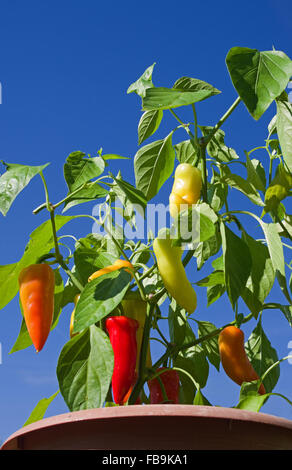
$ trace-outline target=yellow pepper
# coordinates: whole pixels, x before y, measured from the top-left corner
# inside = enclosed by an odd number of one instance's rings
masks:
[[[77,294],[74,299],[74,302],[75,306],[72,312],[70,320],[70,330],[69,328],[70,334],[70,338],[72,338],[78,333],[73,333],[73,329],[74,321],[75,311],[76,305],[80,297],[80,294]]]
[[[197,298],[196,293],[193,288],[187,277],[184,266],[182,262],[182,248],[179,246],[172,246],[172,241],[168,232],[164,232],[164,235],[155,239],[153,243],[153,249],[156,257],[158,269],[159,271],[165,287],[168,292],[177,302],[180,306],[186,310],[189,314],[193,313],[197,305]]]
[[[110,272],[115,271],[122,268],[130,268],[125,270],[132,275],[133,275],[134,266],[128,261],[119,259],[120,260],[117,260],[111,265],[104,268],[100,269],[92,274],[88,279],[88,282],[92,281],[92,280]]]
[[[169,197],[169,207],[170,215],[175,218],[181,210],[186,209],[186,205],[189,206],[196,204],[200,197],[202,186],[202,182],[201,173],[199,169],[195,167],[188,163],[183,163],[178,165],[176,169],[174,178],[174,182],[171,193]]]

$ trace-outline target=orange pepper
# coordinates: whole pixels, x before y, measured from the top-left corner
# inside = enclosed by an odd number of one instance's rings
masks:
[[[219,335],[219,349],[222,365],[227,375],[236,383],[240,385],[244,382],[251,382],[259,379],[259,378],[247,356],[244,346],[244,334],[242,330],[234,326],[229,326],[224,328]],[[266,393],[263,383],[261,385],[258,392],[262,395]]]
[[[54,308],[54,296],[55,280],[53,268],[46,264],[33,264],[23,269],[19,276],[19,293],[24,317],[28,332],[37,352],[42,349],[46,341],[50,331],[53,318]]]

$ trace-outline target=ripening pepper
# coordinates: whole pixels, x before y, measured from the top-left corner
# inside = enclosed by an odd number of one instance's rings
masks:
[[[114,368],[112,378],[112,390],[114,402],[117,404],[122,405],[126,395],[135,382],[136,378],[135,374],[137,350],[136,333],[138,329],[139,325],[137,320],[122,315],[120,316],[112,316],[107,318],[105,324],[113,350],[114,356]]]
[[[33,264],[23,269],[19,276],[19,293],[25,321],[28,332],[31,339],[37,352],[41,351],[48,337],[52,324],[54,309],[54,298],[55,278],[53,269],[48,264]]]
[[[244,334],[242,330],[234,326],[228,326],[221,331],[218,338],[220,356],[222,365],[227,375],[236,383],[240,385],[244,382],[249,382],[259,380],[259,378],[247,356],[244,346]],[[258,393],[261,394],[265,394],[266,392],[263,384],[261,384]]]
[[[122,306],[124,315],[130,318],[137,320],[139,324],[139,327],[136,334],[137,346],[136,372],[138,375],[139,368],[140,356],[143,337],[145,321],[146,317],[147,309],[147,302],[143,300],[140,295],[138,291],[131,291],[133,292],[128,292],[122,301]],[[146,359],[146,367],[151,369],[152,364],[150,348],[150,344],[148,342],[148,347]]]
[[[185,270],[181,257],[182,257],[182,248],[179,246],[172,246],[172,241],[167,231],[165,234],[160,237],[158,236],[153,243],[153,249],[156,257],[158,269],[166,289],[169,293],[177,302],[180,306],[186,310],[189,314],[193,313],[197,305],[197,298],[196,293],[188,279]]]
[[[150,403],[153,404],[163,404],[161,403],[170,404],[179,404],[179,386],[180,388],[179,379],[179,373],[175,370],[169,370],[163,367],[157,369],[157,373],[164,370],[166,371],[162,373],[157,377],[148,381],[148,385],[150,394]],[[163,385],[165,392],[165,397],[159,380],[160,379]]]
[[[98,270],[89,276],[88,281],[89,282],[96,278],[97,278],[105,274],[118,270],[122,268],[129,268],[125,270],[132,275],[133,275],[134,266],[128,261],[119,259],[120,260],[117,260],[111,265]]]
[[[70,338],[72,338],[77,335],[77,333],[73,333],[74,319],[75,315],[75,311],[76,305],[80,297],[80,294],[77,294],[74,299],[74,302],[75,306],[72,312],[70,320],[70,328],[69,330],[70,334]]]
[[[189,206],[196,204],[200,197],[202,186],[202,182],[201,173],[199,169],[195,167],[188,163],[182,163],[177,166],[174,177],[174,182],[171,193],[169,197],[169,207],[170,215],[175,218],[181,210],[187,209],[186,205]]]
[[[287,172],[284,167],[282,163],[280,163],[277,168],[275,176],[266,191],[265,196],[265,206],[262,213],[262,217],[265,213],[272,212],[276,212],[277,208],[281,201],[287,197],[292,187],[292,175]]]

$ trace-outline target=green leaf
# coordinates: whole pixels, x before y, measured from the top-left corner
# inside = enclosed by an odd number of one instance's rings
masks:
[[[248,245],[242,240],[225,225],[221,223],[220,227],[222,239],[222,244],[224,261],[225,281],[227,292],[233,309],[246,284],[251,272],[252,262]]]
[[[216,95],[221,93],[220,91],[208,83],[199,79],[192,78],[188,77],[182,77],[177,80],[173,86],[174,89],[178,89],[188,91],[193,91],[197,92],[202,91],[207,91],[211,94],[207,95],[210,96]]]
[[[18,277],[22,269],[37,262],[38,258],[47,253],[54,247],[54,241],[50,219],[34,230],[30,236],[30,240],[26,247],[23,255],[19,262],[8,265],[0,266],[0,310],[13,299],[17,293],[19,288],[18,283]],[[55,217],[56,231],[60,230],[64,225],[75,218],[74,216],[66,216],[58,215]]]
[[[59,357],[57,367],[57,376],[61,393],[70,411],[75,411],[102,407],[106,397],[111,381],[113,371],[114,361],[112,347],[108,337],[102,330],[93,325],[92,326],[74,337],[64,345]]]
[[[225,144],[225,133],[222,129],[218,129],[217,131],[207,145],[206,149],[209,155],[217,161],[220,162],[229,162],[239,158],[235,150]],[[200,130],[201,129],[204,136],[207,136],[214,128],[210,126],[200,126]]]
[[[43,171],[49,164],[47,164],[40,166],[31,166],[16,164],[11,164],[1,161],[6,167],[6,172],[0,176],[0,211],[5,217],[15,199],[24,188],[28,185],[32,178]]]
[[[196,149],[194,147],[190,140],[186,140],[179,143],[174,146],[176,157],[180,163],[189,163],[193,165],[194,166],[196,166],[199,160],[200,156],[199,151]]]
[[[281,147],[284,160],[290,172],[292,173],[292,105],[287,101],[276,100],[277,108],[277,131]]]
[[[252,332],[248,340],[245,345],[247,355],[259,377],[261,377],[266,370],[273,364],[278,361],[277,351],[272,347],[270,342],[266,335],[260,321]],[[278,381],[280,374],[280,370],[279,365],[273,368],[269,374],[267,374],[263,382],[267,393],[272,392]]]
[[[25,423],[24,423],[23,427],[43,419],[44,416],[49,406],[58,394],[59,390],[58,391],[54,393],[51,397],[47,398],[44,398],[40,400],[31,413],[29,417]]]
[[[275,272],[270,257],[268,248],[262,243],[249,236],[246,232],[243,232],[243,239],[249,248],[252,260],[252,266],[251,273],[247,281],[246,285],[241,293],[241,296],[248,307],[256,318],[261,310],[264,302],[271,290],[273,286],[275,278]]]
[[[147,204],[147,200],[144,195],[144,193],[129,183],[120,178],[121,177],[117,178],[111,175],[116,184],[112,187],[112,191],[121,201],[125,207],[130,203],[132,207],[137,209],[142,216],[145,216],[145,212]]]
[[[123,269],[111,272],[94,279],[85,286],[81,294],[75,310],[75,316],[73,332],[78,332],[99,321],[114,310],[122,300],[129,286],[131,278],[130,274]]]
[[[212,256],[216,254],[220,250],[221,244],[221,235],[219,230],[218,229],[218,224],[216,224],[215,230],[215,234],[207,240],[203,242],[198,243],[198,245],[195,250],[194,256],[196,257],[197,263],[197,269],[200,270],[207,260]]]
[[[185,339],[186,333],[187,324],[186,311],[179,306],[173,298],[169,306],[168,319],[169,333],[170,339],[172,343],[178,345],[182,345]]]
[[[264,206],[265,204],[257,190],[253,184],[248,181],[237,174],[232,174],[229,168],[226,165],[221,167],[222,173],[222,178],[224,183],[240,191],[246,196],[255,204],[260,206]]]
[[[281,289],[283,293],[289,302],[292,303],[292,301],[288,290],[286,278],[285,267],[285,261],[282,242],[279,234],[277,228],[277,224],[272,223],[268,224],[260,221],[262,228],[264,232],[267,243],[268,251],[269,249],[270,256],[276,275],[278,281]]]
[[[73,152],[68,156],[65,164],[64,165],[64,176],[70,192],[77,190],[80,187],[94,178],[96,178],[103,173],[105,164],[102,157],[84,158],[85,154],[79,151]]]
[[[127,94],[134,92],[142,98],[144,97],[147,89],[153,87],[152,78],[153,69],[156,64],[157,63],[153,63],[152,65],[148,67],[138,80],[137,80],[128,87]]]
[[[222,285],[218,284],[216,285],[207,287],[207,305],[208,307],[217,300],[226,292],[226,288],[225,285]]]
[[[220,357],[218,345],[218,335],[202,342],[201,345],[205,352],[207,357],[211,364],[215,366],[215,367],[219,372],[220,364]],[[198,321],[198,336],[199,338],[213,333],[217,329],[215,325],[210,322],[204,321]]]
[[[224,271],[222,270],[215,270],[206,277],[196,282],[195,284],[199,286],[212,286],[220,284],[223,285],[225,284],[225,278]]]
[[[165,139],[156,141],[140,148],[136,154],[134,160],[134,165],[136,184],[137,189],[142,192],[148,201],[154,197],[158,192],[167,179],[171,176],[174,166],[175,153],[172,144],[172,132]]]
[[[184,243],[192,244],[188,248],[197,247],[198,243],[205,241],[214,236],[216,230],[215,225],[218,219],[217,216],[207,203],[203,203],[181,212],[179,218],[175,220],[171,228],[171,233],[176,245],[180,245]]]
[[[142,115],[139,122],[138,127],[138,144],[140,145],[148,138],[154,134],[159,127],[160,124],[163,116],[163,111],[159,110],[153,110],[149,111],[145,111]]]
[[[246,153],[246,157],[247,179],[257,190],[265,192],[266,186],[266,182],[265,171],[262,164],[259,160],[255,159],[250,160],[248,153]]]
[[[261,52],[256,49],[251,49],[243,47],[232,47],[229,51],[226,57],[226,63],[233,85],[252,116],[256,121],[260,118],[276,97],[278,97],[282,92],[286,88],[292,74],[292,62],[287,55],[280,51],[269,51]]]
[[[203,100],[208,97],[212,95],[211,90],[187,91],[181,90],[162,87],[157,87],[153,88],[147,88],[145,96],[142,101],[142,107],[144,111],[151,110],[162,110],[174,108],[182,106],[186,106]]]
[[[210,402],[208,400],[202,393],[200,389],[198,390],[197,390],[193,403],[193,405],[204,406],[212,406]]]
[[[64,213],[73,207],[82,203],[91,202],[104,197],[108,194],[108,190],[104,188],[97,183],[90,183],[72,196],[68,198],[64,204],[63,213]]]
[[[97,251],[93,248],[85,247],[81,245],[77,246],[74,252],[74,258],[76,270],[77,270],[82,283],[87,284],[89,276],[99,269],[101,269],[107,266],[111,265],[116,261],[117,257],[112,254],[105,251]]]
[[[213,169],[212,170],[212,178],[211,180],[209,185],[208,183],[208,200],[210,204],[210,205],[215,212],[219,212],[223,206],[227,198],[228,192],[228,186],[224,183],[223,183],[220,175]]]
[[[249,394],[241,396],[238,405],[234,408],[255,412],[259,412],[261,408],[267,400],[268,394],[266,395],[259,395],[255,390],[252,394],[251,391]],[[248,383],[243,383],[242,386],[243,387],[246,385],[250,386],[252,384]]]

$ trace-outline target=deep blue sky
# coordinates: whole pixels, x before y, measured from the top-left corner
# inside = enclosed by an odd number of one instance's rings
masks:
[[[273,46],[292,57],[291,42],[291,2],[244,2],[239,6],[232,2],[159,1],[136,2],[56,1],[45,2],[12,0],[1,4],[0,19],[0,80],[3,90],[3,102],[0,108],[0,158],[8,162],[37,165],[51,162],[45,173],[51,197],[55,202],[67,194],[62,172],[64,160],[71,151],[80,150],[93,155],[101,146],[105,153],[115,153],[132,158],[137,150],[137,127],[141,112],[140,99],[135,95],[126,95],[127,87],[140,76],[147,67],[155,62],[153,81],[156,86],[171,86],[177,78],[186,75],[206,80],[221,90],[222,94],[198,105],[199,124],[214,125],[236,97],[225,64],[225,56],[232,46],[244,46],[261,50],[271,50]],[[59,326],[50,337],[44,350],[37,356],[32,348],[8,356],[18,333],[21,319],[17,297],[0,312],[0,340],[2,347],[0,418],[0,439],[3,440],[22,425],[37,402],[42,398],[51,396],[58,388],[55,369],[60,350],[68,338],[68,329],[71,307],[64,310]],[[46,214],[32,215],[32,209],[45,200],[40,178],[36,178],[15,202],[6,218],[1,217],[1,243],[0,264],[12,263],[20,258],[32,230],[45,220]],[[243,160],[243,152],[263,143],[266,133],[266,127],[275,110],[271,109],[256,123],[241,104],[224,127],[227,143],[235,148]],[[233,406],[237,402],[239,388],[222,373],[218,374],[211,366],[209,383],[203,391],[211,403],[223,406]],[[292,335],[282,314],[273,310],[264,312],[264,329],[281,358],[289,353],[288,342]],[[198,288],[198,318],[211,321],[219,326],[234,317],[229,302],[222,298],[207,310],[204,291]],[[272,397],[261,411],[292,419],[292,408],[280,397]],[[292,399],[291,373],[292,367],[286,362],[281,365],[282,376],[275,391],[280,392]],[[121,168],[125,178],[133,182],[132,161],[116,162],[110,169],[114,172]],[[68,411],[59,396],[48,410],[47,416]],[[77,235],[84,235],[91,231],[90,222],[70,225]],[[158,136],[164,136],[176,123],[170,118],[165,121]],[[195,273],[195,262],[187,271],[194,282],[204,275]],[[156,199],[165,202],[170,188],[167,184]],[[236,208],[242,199],[235,191],[230,207]],[[255,327],[255,321],[245,327],[246,336]],[[76,212],[91,211],[91,205],[86,205]],[[253,231],[253,224],[245,218],[244,222]],[[177,134],[177,139],[185,139],[184,134]],[[277,299],[281,301],[282,297],[276,292]]]

